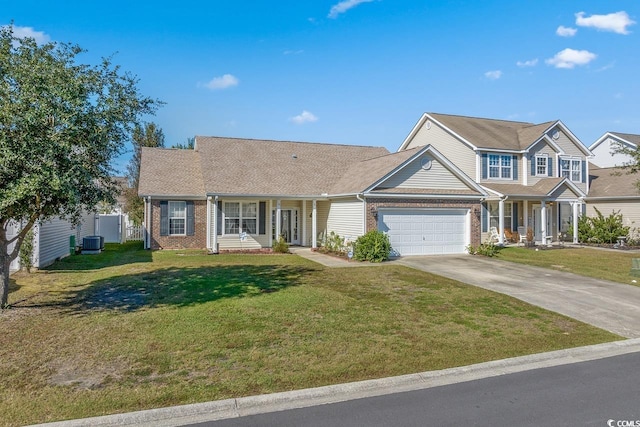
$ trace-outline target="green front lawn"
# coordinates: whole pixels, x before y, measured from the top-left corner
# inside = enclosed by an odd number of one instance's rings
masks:
[[[498,258],[503,260],[564,271],[595,278],[636,285],[640,277],[631,276],[631,266],[633,258],[640,258],[640,253],[636,251],[614,250],[616,251],[600,250],[586,247],[536,250],[520,247],[507,247],[500,250]]]
[[[370,267],[329,269],[294,255],[206,255],[199,251],[147,252],[132,244],[120,246],[109,245],[101,256],[74,256],[35,274],[16,273],[9,300],[15,307],[0,313],[0,425],[17,425],[99,415],[289,390],[453,367],[502,358],[616,340],[615,335],[498,294],[397,265]]]

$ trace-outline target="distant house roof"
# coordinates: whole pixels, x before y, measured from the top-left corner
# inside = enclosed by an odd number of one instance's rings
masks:
[[[630,134],[615,132],[608,132],[608,133],[617,137],[633,144],[637,146],[640,146],[640,135],[634,134]]]
[[[129,187],[128,181],[127,177],[119,176],[112,177],[116,184],[120,189],[116,197],[116,205],[120,207],[124,207],[126,203],[125,189]]]
[[[640,176],[626,174],[622,169],[614,167],[608,168],[600,168],[593,164],[589,164],[589,175],[590,183],[588,199],[592,199],[596,198],[603,199],[628,198],[636,198],[640,199],[640,191],[636,183],[640,180]]]

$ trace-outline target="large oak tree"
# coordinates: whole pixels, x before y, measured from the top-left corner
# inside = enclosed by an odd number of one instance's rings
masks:
[[[75,44],[48,43],[39,46],[33,38],[16,38],[11,25],[0,28],[0,307],[5,307],[8,301],[9,267],[12,260],[16,258],[27,233],[37,221],[43,221],[58,216],[77,222],[82,210],[92,210],[101,201],[112,203],[118,189],[112,179],[111,161],[122,151],[136,124],[140,123],[143,116],[153,113],[161,102],[140,94],[137,87],[138,79],[112,63],[111,58],[104,58],[99,65],[88,65],[78,62],[84,50]],[[11,221],[21,223],[21,232],[9,240],[8,229]]]

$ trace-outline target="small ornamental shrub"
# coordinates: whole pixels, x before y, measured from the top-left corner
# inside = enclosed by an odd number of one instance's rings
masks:
[[[391,250],[391,245],[387,235],[380,231],[372,230],[357,239],[355,243],[354,254],[354,258],[360,261],[381,262],[389,258]]]
[[[278,239],[273,242],[272,246],[272,250],[277,253],[289,253],[289,246],[282,235]]]
[[[596,216],[592,217],[583,216],[579,218],[578,225],[578,233],[580,242],[593,243],[613,243],[618,241],[619,237],[629,237],[630,226],[624,226],[623,217],[619,212],[612,212],[607,218],[595,207]]]
[[[492,242],[487,242],[475,247],[469,244],[466,248],[469,254],[474,255],[481,255],[489,257],[493,257],[497,255],[502,247],[496,245]]]

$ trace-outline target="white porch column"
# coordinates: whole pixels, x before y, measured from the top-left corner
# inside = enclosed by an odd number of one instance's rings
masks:
[[[151,239],[151,220],[152,222],[151,215],[152,210],[151,202],[151,198],[150,196],[146,198],[145,197],[143,225],[144,224],[144,249],[150,249],[151,245],[150,241]]]
[[[312,248],[317,248],[317,204],[316,199],[313,199],[312,202]]]
[[[207,199],[206,210],[206,247],[209,251],[210,250],[212,249],[211,240],[211,230],[212,232],[211,220],[212,214],[211,209],[211,205],[212,197],[208,195]]]
[[[503,244],[504,246],[504,199],[500,199],[499,202],[499,229],[498,244],[502,246]]]
[[[306,200],[302,200],[302,240],[301,244],[302,246],[306,246],[307,242],[307,228],[306,223],[307,211],[307,207]]]
[[[270,199],[268,202],[268,226],[267,230],[269,246],[270,248],[273,244],[273,201]]]
[[[219,216],[218,209],[218,196],[214,196],[213,217],[213,238],[212,251],[217,254],[218,248],[218,214]]]
[[[577,245],[579,239],[578,234],[579,209],[579,207],[582,205],[577,201],[572,204],[573,210],[573,243]]]
[[[523,225],[525,228],[525,233],[529,232],[528,231],[529,226],[528,207],[528,202],[527,200],[523,200],[523,211],[524,209],[523,216],[523,220],[524,224]]]
[[[281,200],[279,199],[277,200],[276,201],[276,206],[275,223],[276,221],[275,228],[275,237],[277,241],[280,237],[281,233]]]
[[[546,244],[547,242],[547,215],[546,204],[544,200],[542,200],[541,203],[541,232],[542,244]]]

